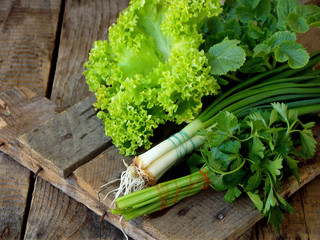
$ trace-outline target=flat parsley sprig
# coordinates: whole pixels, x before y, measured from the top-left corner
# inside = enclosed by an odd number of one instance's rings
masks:
[[[220,112],[219,114],[216,126],[210,130],[202,131],[202,134],[206,136],[207,140],[201,149],[202,156],[214,176],[211,177],[211,184],[214,189],[221,191],[227,190],[224,199],[228,202],[232,202],[244,192],[247,194],[261,214],[268,218],[268,222],[271,221],[278,232],[279,226],[284,217],[283,211],[292,213],[293,209],[288,203],[277,191],[281,189],[281,181],[286,172],[291,172],[299,182],[298,162],[297,157],[312,157],[315,151],[316,143],[312,135],[311,129],[314,125],[313,121],[304,125],[298,118],[298,112],[294,110],[288,110],[286,104],[274,103],[272,111],[262,111],[258,110],[249,115],[242,120],[238,120],[236,116],[228,112]],[[302,151],[296,151],[297,145],[302,145]]]

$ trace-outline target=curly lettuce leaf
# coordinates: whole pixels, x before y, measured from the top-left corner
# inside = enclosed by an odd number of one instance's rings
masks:
[[[167,121],[172,121],[178,124],[192,120],[198,115],[202,108],[201,97],[208,95],[213,95],[218,92],[219,86],[215,78],[210,75],[211,68],[203,51],[199,50],[200,45],[204,42],[200,31],[206,18],[215,16],[221,12],[219,0],[190,0],[186,1],[180,0],[163,1],[159,0],[148,1],[140,0],[132,0],[128,8],[121,13],[116,23],[109,28],[109,41],[97,41],[89,54],[89,60],[85,65],[85,74],[90,91],[94,91],[97,99],[95,106],[99,112],[98,117],[104,121],[106,134],[112,138],[114,144],[120,149],[120,153],[128,155],[135,153],[136,149],[140,147],[148,148],[152,145],[149,139],[153,134],[153,130]]]

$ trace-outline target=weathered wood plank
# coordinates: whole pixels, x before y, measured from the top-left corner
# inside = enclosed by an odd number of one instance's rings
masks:
[[[8,156],[1,152],[0,153],[0,220],[0,239],[19,239],[22,233],[23,221],[25,213],[27,197],[30,185],[29,181],[30,177],[30,171],[19,164]]]
[[[111,139],[105,135],[104,127],[101,121],[96,117],[96,113],[92,105],[95,100],[94,94],[69,108],[68,110],[63,112],[41,125],[31,131],[20,136],[18,140],[28,148],[33,150],[39,157],[45,161],[44,164],[52,170],[64,177],[66,177],[80,165],[88,161],[108,147]]]
[[[302,189],[301,194],[301,196],[303,204],[303,209],[305,217],[305,222],[306,230],[308,231],[309,239],[319,239],[320,235],[320,218],[319,220],[320,212],[320,176],[313,181],[309,183],[306,187]]]
[[[14,87],[28,87],[34,91],[33,93],[26,89],[14,97],[7,95],[7,101],[13,105],[25,98],[32,98],[35,92],[43,97],[46,94],[48,82],[50,77],[51,63],[54,50],[61,0],[51,0],[47,1],[41,0],[24,0],[20,1],[14,0],[0,0],[0,92],[5,91]],[[27,197],[26,192],[29,188],[30,176],[30,171],[20,165],[12,160],[4,161],[1,156],[0,167],[0,173],[1,180],[11,180],[11,185],[1,184],[0,191],[1,200],[0,203],[0,215],[2,216],[0,220],[0,239],[20,239],[22,220],[26,206]],[[4,135],[2,129],[7,125],[11,126],[17,124],[17,128],[11,129],[16,132],[11,132],[11,136],[19,135],[21,127],[30,127],[32,130],[32,123],[20,119],[16,122],[10,120],[17,112],[13,111],[0,99],[0,139]],[[37,101],[34,102],[33,108],[27,100],[25,103],[30,109],[32,114],[36,114],[43,109],[36,109]],[[8,202],[7,194],[14,190],[12,202]],[[6,126],[6,133],[11,128]],[[18,92],[13,89],[12,94]],[[20,108],[25,108],[21,104]],[[38,122],[33,123],[38,125]]]
[[[94,159],[89,162],[83,166],[74,171],[74,175],[76,179],[79,186],[80,186],[97,199],[102,201],[107,193],[117,188],[118,182],[110,185],[105,188],[101,189],[100,187],[105,184],[116,179],[119,179],[121,172],[125,170],[125,165],[123,164],[123,160],[130,164],[131,158],[120,155],[118,150],[114,145],[105,151]],[[106,199],[102,202],[109,207],[112,201],[112,197]]]
[[[48,1],[40,0],[0,0],[0,54],[0,91],[5,91],[17,86],[24,86],[30,88],[41,96],[45,95],[49,78],[52,56],[54,49],[61,0],[52,0]]]
[[[55,105],[47,99],[43,97],[33,97],[29,99],[28,97],[30,97],[29,93],[25,93],[18,88],[14,88],[4,93],[0,93],[0,140],[5,137],[8,139],[15,139],[26,131],[30,131],[40,124],[57,114]]]
[[[82,73],[84,69],[83,65],[88,58],[88,54],[93,45],[93,41],[107,39],[108,33],[107,31],[109,26],[116,21],[120,11],[124,10],[128,6],[129,0],[119,0],[115,1],[111,0],[103,0],[93,1],[87,0],[81,1],[71,0],[66,2],[64,17],[59,48],[57,67],[55,74],[51,100],[61,107],[67,107],[81,100],[90,93],[86,84],[85,79]]]
[[[85,80],[82,75],[83,69],[83,64],[87,58],[90,49],[94,40],[105,38],[107,28],[115,19],[118,14],[125,6],[121,5],[124,1],[72,1],[66,1],[62,27],[58,58],[55,74],[53,90],[51,96],[51,100],[61,107],[65,108],[74,104],[85,97],[89,94]],[[90,239],[93,238],[92,234],[96,233],[100,233],[99,239],[117,239],[119,236],[111,225],[103,221],[103,230],[98,229],[96,215],[89,210],[87,219],[92,219],[92,221],[86,221],[86,223],[78,226],[78,231],[73,235],[74,239],[81,239],[91,233]],[[55,207],[54,210],[65,209],[67,203],[67,208],[75,210],[79,204],[68,197],[68,201],[63,202],[60,207]],[[49,222],[47,226],[62,229],[68,230],[69,227],[61,222]],[[35,196],[45,188],[50,188],[50,183],[43,183],[41,188],[36,184],[34,192]],[[47,209],[52,207],[50,206],[55,206],[55,199],[46,199],[48,203]],[[32,219],[35,215],[42,214],[39,208],[40,213],[33,211],[29,213]],[[34,205],[38,204],[34,201]]]
[[[141,218],[131,222],[158,239],[195,239],[199,238],[204,239],[235,239],[243,234],[261,218],[260,214],[254,209],[252,203],[247,197],[243,197],[231,204],[224,201],[223,198],[224,193],[219,193],[209,189],[189,198],[185,199],[181,202],[173,207],[158,213],[152,214],[146,218]],[[115,147],[106,151],[99,156],[88,163],[78,168],[74,173],[78,185],[109,207],[113,199],[110,195],[104,202],[102,200],[106,193],[117,187],[117,183],[111,185],[102,192],[100,188],[101,185],[119,177],[120,172],[117,168],[124,169],[119,153]],[[301,183],[300,187],[293,177],[289,178],[283,185],[283,190],[282,195],[287,197],[291,195],[302,186],[320,174],[320,153],[319,149],[315,160],[304,166],[300,169]],[[219,220],[217,217],[221,212],[224,216],[224,220]]]
[[[101,223],[99,221],[99,217],[82,204],[77,202],[59,190],[40,178],[37,178],[30,211],[24,239],[72,239],[76,240],[81,239],[101,239],[101,235],[105,239],[124,239],[124,236],[122,232],[105,221]]]
[[[54,104],[44,98],[37,97],[29,99],[24,98],[22,93],[18,89],[14,89],[15,93],[9,92],[0,95],[1,105],[6,107],[4,109],[0,114],[0,118],[3,126],[0,130],[0,140],[5,144],[0,146],[0,150],[7,154],[27,168],[34,172],[38,170],[41,165],[42,169],[38,176],[49,182],[54,186],[60,189],[78,202],[82,203],[97,214],[101,216],[106,209],[106,206],[93,197],[76,184],[75,178],[71,176],[65,179],[49,168],[44,159],[32,149],[28,148],[15,139],[19,134],[23,134],[31,129],[33,129],[40,124],[56,115],[56,109]],[[137,239],[153,239],[151,236],[131,224],[126,222],[123,225],[129,235]],[[122,228],[119,222],[120,216],[108,215],[104,218],[118,228]],[[21,98],[21,102],[14,99]],[[20,128],[17,130],[14,128],[16,127]],[[13,99],[12,102],[8,99]],[[10,104],[14,102],[14,105]]]
[[[65,108],[74,104],[86,97],[89,93],[82,74],[83,70],[83,65],[94,40],[101,39],[106,36],[106,30],[109,25],[115,21],[116,15],[126,6],[121,6],[123,1],[66,1],[65,5],[58,58],[55,75],[53,90],[51,100],[61,107]],[[107,228],[104,220],[103,230],[97,232],[97,221],[93,220],[81,225],[73,237],[76,239],[78,234],[81,239],[91,233],[100,232],[100,239],[119,238],[109,223]],[[53,227],[61,229],[65,228],[67,232],[69,227],[61,222],[49,222],[48,227]],[[50,188],[50,183],[43,183],[40,189],[37,184],[34,189],[34,194],[37,195],[39,190],[41,192],[43,188]],[[70,199],[67,203],[69,208],[75,210],[78,203]],[[48,207],[55,206],[55,199],[46,199]],[[89,209],[87,219],[95,219],[96,217]],[[64,209],[66,204],[64,201],[59,208]],[[34,214],[40,214],[32,210],[30,217]],[[58,206],[54,210],[59,211]]]

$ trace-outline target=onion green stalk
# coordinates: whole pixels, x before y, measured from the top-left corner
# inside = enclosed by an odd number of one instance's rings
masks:
[[[164,173],[186,155],[190,153],[202,145],[205,139],[195,134],[198,130],[208,128],[215,124],[217,114],[221,111],[225,110],[234,113],[237,117],[249,113],[251,109],[256,107],[267,108],[269,104],[276,101],[285,103],[291,108],[296,108],[302,113],[307,113],[315,111],[319,109],[320,89],[320,77],[311,73],[313,68],[320,60],[320,51],[311,56],[309,63],[305,67],[298,69],[291,69],[288,65],[284,65],[251,78],[237,85],[221,95],[194,120],[179,132],[142,154],[134,158],[132,164],[122,173],[120,185],[115,196],[116,199],[120,196],[145,188],[156,183]]]
[[[154,186],[119,197],[115,201],[117,209],[112,209],[112,214],[119,214],[123,216],[126,220],[130,220],[139,216],[152,213],[163,209],[171,206],[178,202],[182,199],[186,197],[191,196],[209,187],[210,183],[210,174],[208,169],[209,168],[205,167],[198,171],[190,175],[162,183],[160,183]]]

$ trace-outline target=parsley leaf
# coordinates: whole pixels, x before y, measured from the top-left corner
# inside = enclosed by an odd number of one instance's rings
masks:
[[[317,142],[315,140],[313,137],[311,129],[303,129],[300,133],[301,142],[305,153],[309,156],[313,156],[315,151]]]
[[[249,146],[249,155],[248,153],[249,158],[253,160],[260,159],[264,158],[264,153],[265,149],[266,149],[264,145],[258,137],[254,137],[250,143]]]
[[[247,194],[251,200],[257,208],[259,212],[261,212],[263,208],[263,203],[259,195],[260,194],[250,192],[249,190],[247,193]]]
[[[293,175],[294,175],[300,185],[300,181],[299,174],[298,165],[299,161],[294,159],[293,158],[289,156],[285,156],[285,161],[287,164]]]
[[[240,196],[242,192],[236,187],[232,187],[230,188],[229,188],[227,192],[224,196],[224,200],[227,202],[233,202],[236,198]]]
[[[273,178],[274,181],[278,180],[277,179],[277,175],[278,177],[281,173],[280,169],[284,168],[283,167],[282,164],[283,158],[279,155],[277,156],[276,156],[274,160],[267,163],[269,164],[266,167],[268,170],[270,174]]]
[[[262,180],[262,172],[259,170],[257,170],[254,175],[251,176],[248,181],[248,185],[246,187],[246,191],[253,191],[258,188]]]

